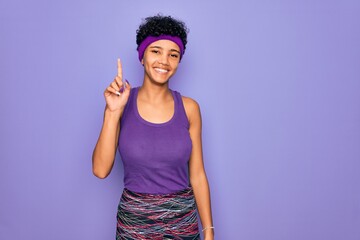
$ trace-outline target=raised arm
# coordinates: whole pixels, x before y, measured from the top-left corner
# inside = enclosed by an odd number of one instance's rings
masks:
[[[104,115],[102,128],[96,145],[93,152],[92,161],[92,169],[94,175],[100,178],[106,178],[112,170],[116,153],[116,147],[118,143],[118,139],[120,132],[120,120],[122,115],[130,93],[130,85],[126,80],[126,83],[123,82],[122,66],[119,58],[117,61],[117,75],[114,80],[105,90],[104,93],[106,104]]]

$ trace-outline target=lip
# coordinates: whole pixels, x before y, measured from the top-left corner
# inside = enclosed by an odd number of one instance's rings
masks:
[[[170,71],[167,69],[155,67],[154,69],[157,73],[164,74],[168,73]]]

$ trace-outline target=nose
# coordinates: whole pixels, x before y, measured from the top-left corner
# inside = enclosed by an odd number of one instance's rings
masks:
[[[169,56],[168,58],[167,54],[161,54],[161,56],[159,56],[158,61],[159,64],[165,65],[169,65]]]

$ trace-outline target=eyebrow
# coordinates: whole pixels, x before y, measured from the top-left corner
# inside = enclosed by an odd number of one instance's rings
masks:
[[[162,47],[158,46],[152,46],[149,48],[153,48],[164,49]],[[176,52],[180,54],[180,51],[179,51],[175,49],[170,49],[171,52],[175,51]]]

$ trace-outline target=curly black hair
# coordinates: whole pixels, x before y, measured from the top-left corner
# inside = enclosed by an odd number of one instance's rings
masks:
[[[178,37],[182,40],[184,47],[184,52],[185,52],[187,41],[187,34],[190,30],[186,27],[185,23],[170,16],[164,16],[158,13],[158,15],[147,17],[139,27],[136,32],[136,42],[138,46],[141,44],[146,37],[151,36],[169,35]]]

